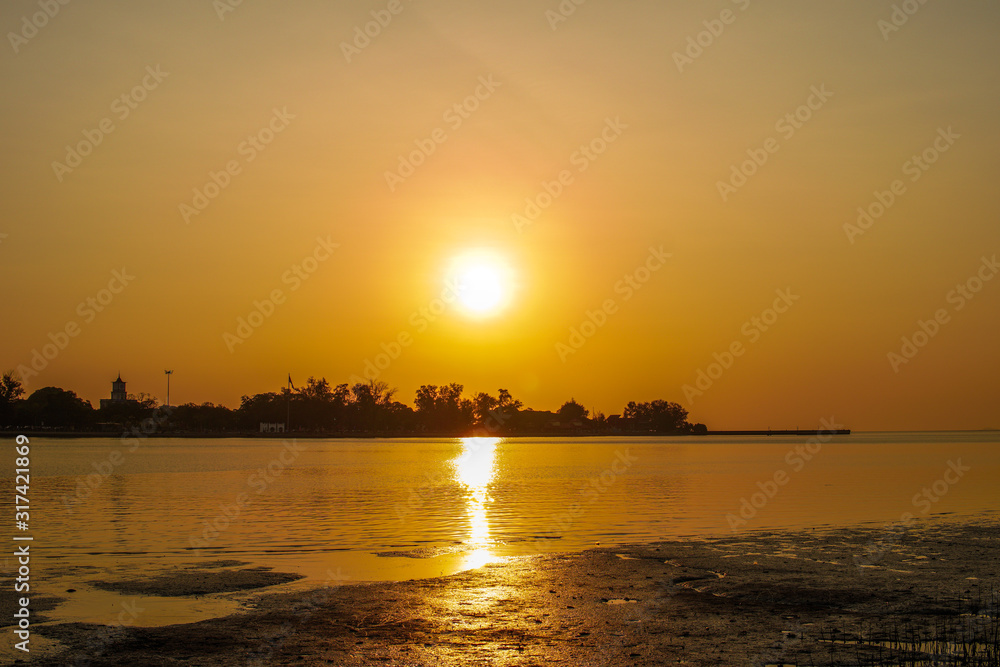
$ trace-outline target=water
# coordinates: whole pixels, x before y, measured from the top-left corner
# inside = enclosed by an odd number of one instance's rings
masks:
[[[726,535],[745,530],[837,526],[898,521],[907,512],[919,518],[944,515],[979,517],[1000,510],[1000,432],[867,434],[839,436],[820,444],[803,437],[773,437],[322,440],[200,439],[34,439],[31,444],[31,534],[42,591],[60,592],[68,585],[84,591],[53,612],[59,620],[93,620],[114,606],[110,595],[86,586],[86,579],[137,576],[196,561],[234,559],[307,575],[303,585],[314,585],[338,571],[352,581],[404,579],[450,573],[506,557],[689,536]],[[192,614],[229,611],[238,601],[172,599],[144,620],[150,624],[190,620]],[[13,455],[5,457],[1,489],[8,517],[13,513]],[[10,559],[0,564],[8,576],[14,569]]]

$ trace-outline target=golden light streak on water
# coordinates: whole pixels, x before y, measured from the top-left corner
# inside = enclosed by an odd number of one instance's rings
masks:
[[[486,437],[470,437],[462,439],[463,448],[461,453],[454,461],[456,480],[467,488],[466,507],[470,523],[470,533],[465,543],[471,548],[463,563],[463,569],[471,569],[480,567],[498,559],[491,550],[490,528],[486,509],[490,499],[488,487],[494,478],[496,447],[501,439]]]

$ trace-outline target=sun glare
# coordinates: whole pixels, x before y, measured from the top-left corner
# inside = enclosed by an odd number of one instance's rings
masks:
[[[477,568],[496,559],[491,549],[490,527],[487,512],[487,505],[491,501],[488,488],[495,475],[496,449],[500,439],[493,437],[462,437],[462,454],[454,461],[456,478],[466,489],[468,494],[466,501],[470,524],[470,534],[466,543],[470,549],[464,560],[463,569]]]
[[[509,303],[512,290],[511,269],[500,257],[492,253],[483,251],[463,254],[454,260],[450,273],[450,277],[457,295],[458,304],[466,314],[478,317],[485,317],[497,314]]]

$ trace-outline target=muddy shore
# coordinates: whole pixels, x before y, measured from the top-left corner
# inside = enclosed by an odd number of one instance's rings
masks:
[[[995,632],[1000,581],[1000,527],[991,522],[952,522],[937,520],[894,533],[878,528],[743,533],[721,539],[672,541],[657,544],[592,550],[581,553],[508,559],[454,576],[394,583],[360,584],[333,580],[329,586],[306,592],[259,592],[242,613],[196,623],[155,628],[130,627],[114,628],[75,623],[41,626],[35,630],[62,650],[24,662],[33,665],[432,665],[436,667],[471,665],[855,665],[860,656],[885,652],[892,632],[932,638],[941,628],[970,626],[969,632]],[[294,575],[244,569],[227,562],[223,568],[202,567],[197,577],[162,576],[151,582],[129,582],[130,589],[181,595],[240,589],[289,581]]]

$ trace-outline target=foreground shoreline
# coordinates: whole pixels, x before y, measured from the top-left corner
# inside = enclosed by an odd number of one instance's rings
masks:
[[[995,629],[1000,578],[1000,530],[993,515],[969,521],[936,519],[919,522],[902,533],[875,527],[749,532],[722,538],[666,541],[656,544],[602,548],[579,553],[513,558],[447,577],[386,583],[353,584],[346,580],[309,591],[259,593],[241,613],[195,623],[154,628],[124,627],[111,634],[102,626],[74,623],[39,626],[36,632],[60,643],[62,650],[24,662],[33,665],[423,665],[727,665],[853,665],[859,650],[877,651],[828,639],[863,639],[879,628],[931,629],[969,620],[969,605],[980,607],[971,618]]]

